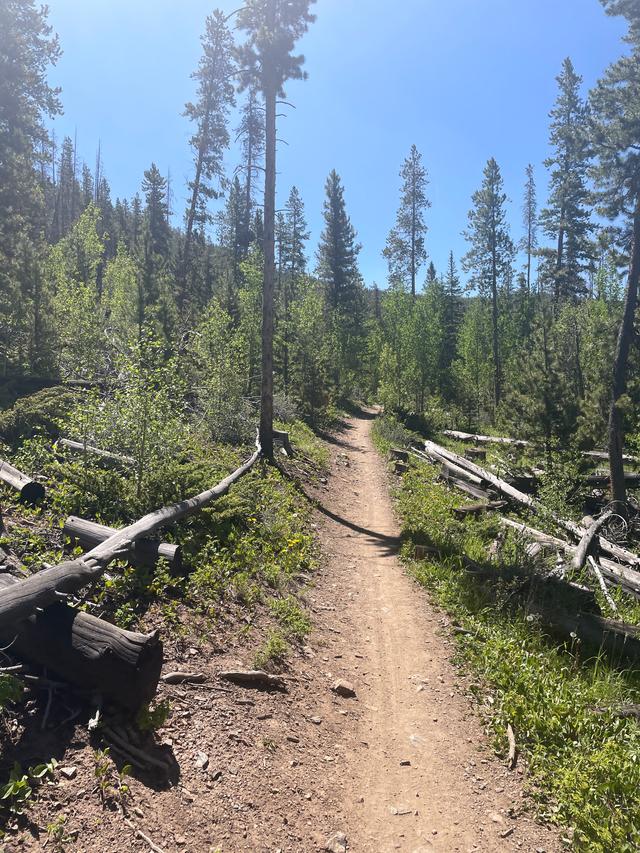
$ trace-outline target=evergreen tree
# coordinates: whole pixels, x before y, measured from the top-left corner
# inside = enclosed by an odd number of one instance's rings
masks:
[[[537,194],[533,165],[529,164],[526,170],[526,178],[523,207],[523,217],[524,235],[519,246],[526,253],[526,293],[531,294],[531,287],[532,259],[535,254],[538,243],[537,231],[538,227]]]
[[[264,153],[264,113],[259,103],[259,96],[257,91],[254,87],[250,87],[241,112],[241,120],[237,132],[237,140],[241,141],[242,155],[242,164],[241,168],[245,176],[244,221],[244,227],[242,239],[242,245],[245,257],[251,244],[255,237],[253,226],[255,205],[255,178],[259,173]]]
[[[303,201],[295,185],[291,190],[285,206],[285,212],[281,230],[282,238],[279,242],[280,250],[280,261],[279,265],[281,282],[280,289],[282,305],[281,318],[282,360],[282,376],[284,392],[288,394],[290,366],[290,341],[296,330],[292,325],[291,310],[292,305],[300,296],[300,287],[306,268],[305,245],[310,236],[305,217]]]
[[[296,44],[315,17],[309,11],[313,0],[248,0],[238,13],[238,27],[247,33],[247,42],[239,49],[239,64],[244,69],[243,78],[245,86],[259,88],[263,96],[265,105],[265,173],[263,254],[264,258],[262,366],[260,436],[263,453],[269,461],[273,461],[273,309],[275,278],[275,211],[276,189],[276,101],[279,95],[284,97],[284,85],[289,79],[303,79],[302,65],[305,58],[291,54]]]
[[[452,366],[457,354],[457,342],[459,330],[463,315],[462,290],[453,252],[451,250],[449,258],[443,289],[443,337],[440,362],[440,371],[442,379],[442,390],[449,395],[453,389],[453,379],[451,373]]]
[[[422,164],[422,157],[414,144],[399,174],[403,180],[400,205],[397,215],[396,224],[389,235],[384,253],[388,261],[390,278],[401,282],[410,288],[411,295],[415,298],[417,274],[422,263],[426,260],[425,239],[427,229],[424,219],[425,210],[431,205],[426,195],[426,187],[428,182],[426,170]]]
[[[540,220],[546,235],[556,243],[555,250],[546,250],[547,266],[546,275],[552,286],[555,302],[578,298],[586,293],[584,272],[591,262],[592,248],[590,240],[591,226],[589,208],[589,192],[586,179],[589,157],[588,112],[580,93],[582,79],[575,71],[571,60],[567,58],[558,77],[559,93],[556,103],[550,114],[550,143],[554,153],[544,164],[551,171],[548,205],[541,213]]]
[[[339,176],[334,169],[325,183],[326,197],[323,210],[324,224],[317,253],[317,275],[324,286],[328,306],[331,314],[336,348],[334,377],[339,390],[346,374],[355,369],[362,330],[362,319],[363,303],[362,284],[357,262],[360,246],[356,241],[356,232],[346,212],[343,187]]]
[[[150,239],[150,252],[167,259],[169,252],[170,229],[168,223],[166,195],[167,182],[160,172],[156,165],[152,163],[151,167],[144,172],[144,178],[142,184],[142,190],[146,199],[145,220]]]
[[[497,162],[492,157],[485,167],[482,187],[472,195],[473,206],[469,214],[469,228],[464,234],[471,247],[463,260],[463,268],[471,274],[471,283],[478,291],[482,298],[490,300],[492,324],[492,350],[494,383],[494,404],[497,409],[501,399],[502,387],[502,365],[500,341],[500,295],[509,292],[511,282],[514,247],[510,237],[506,217],[505,205],[507,197],[503,190],[503,180]]]
[[[194,174],[188,186],[189,196],[185,217],[186,229],[179,280],[179,305],[182,310],[188,300],[188,279],[191,272],[191,257],[194,245],[194,231],[203,229],[211,218],[208,207],[210,201],[219,197],[224,176],[223,154],[229,143],[228,126],[228,113],[234,103],[232,47],[232,41],[225,15],[217,8],[206,20],[206,29],[202,39],[203,52],[197,70],[192,76],[197,84],[197,100],[186,104],[185,115],[194,124],[196,129],[190,141],[194,163]]]
[[[622,219],[630,230],[630,265],[622,319],[619,329],[612,376],[608,438],[612,498],[623,503],[627,500],[623,460],[625,395],[627,388],[629,354],[634,337],[634,323],[638,298],[638,288],[640,277],[640,116],[637,106],[640,101],[640,6],[636,0],[602,0],[607,14],[622,15],[628,20],[629,28],[627,38],[631,51],[609,67],[590,97],[594,123],[594,147],[597,160],[593,175],[599,194],[601,211],[612,219]]]

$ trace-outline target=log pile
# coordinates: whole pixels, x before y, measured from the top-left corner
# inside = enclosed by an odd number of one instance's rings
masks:
[[[441,467],[441,477],[456,488],[480,498],[482,503],[454,510],[459,518],[470,513],[496,511],[509,503],[516,509],[526,509],[529,513],[548,518],[575,539],[575,543],[540,531],[509,518],[500,516],[500,520],[505,528],[517,531],[526,539],[535,541],[538,548],[546,548],[560,555],[560,575],[553,573],[542,579],[559,585],[563,594],[540,595],[540,588],[536,590],[535,606],[547,628],[565,637],[577,637],[588,646],[605,650],[617,660],[640,662],[640,628],[612,619],[605,619],[597,608],[585,601],[567,605],[567,591],[576,586],[564,581],[564,574],[570,570],[577,571],[586,565],[595,575],[599,585],[616,585],[626,592],[640,598],[640,557],[606,538],[602,531],[615,513],[608,511],[585,527],[544,509],[535,498],[473,461],[431,441],[425,441],[425,451],[414,454]],[[496,570],[477,566],[466,569],[477,578],[495,577]],[[605,599],[615,614],[615,604],[607,592]],[[499,503],[495,499],[496,493],[505,499]],[[593,593],[588,594],[595,604]]]
[[[19,492],[21,500],[29,504],[36,504],[42,501],[45,496],[45,487],[40,483],[31,479],[6,461],[0,460],[0,478],[3,482]]]

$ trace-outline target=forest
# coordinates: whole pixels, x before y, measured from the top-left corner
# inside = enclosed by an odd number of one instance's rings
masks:
[[[460,225],[467,251],[437,269],[428,227],[440,214],[430,201],[428,146],[406,139],[406,160],[378,167],[398,175],[398,205],[382,252],[388,280],[366,283],[359,266],[360,242],[347,205],[350,191],[335,168],[325,179],[321,238],[313,245],[302,193],[278,172],[279,121],[288,82],[305,80],[308,69],[296,46],[314,22],[314,0],[247,0],[232,16],[215,9],[207,18],[182,120],[189,129],[190,175],[181,190],[152,160],[128,198],[112,198],[107,157],[98,142],[95,163],[81,160],[75,139],[54,133],[65,97],[54,81],[63,46],[36,0],[0,0],[0,454],[1,459],[0,604],[2,739],[0,805],[4,838],[31,838],[32,849],[173,849],[169,839],[156,843],[131,812],[130,760],[142,776],[160,765],[170,787],[175,766],[156,752],[158,734],[185,698],[173,685],[203,682],[200,640],[224,635],[235,656],[228,661],[228,682],[280,691],[311,640],[310,578],[325,559],[313,515],[331,492],[335,465],[348,469],[348,419],[376,412],[372,441],[395,474],[390,492],[401,523],[396,550],[412,575],[454,622],[466,667],[498,698],[488,714],[497,748],[515,766],[515,738],[530,767],[537,817],[565,832],[558,848],[628,852],[640,846],[640,816],[637,809],[640,625],[640,354],[637,315],[640,255],[640,0],[600,0],[604,12],[629,26],[620,54],[589,92],[570,57],[556,70],[557,97],[549,107],[549,157],[542,163],[522,163],[522,198],[508,199],[499,162],[489,156]],[[131,847],[96,835],[95,848],[66,815],[52,816],[55,796],[44,791],[68,759],[53,737],[75,708],[58,701],[67,683],[83,697],[88,744],[97,726],[105,742],[89,754],[101,803],[128,823]],[[260,831],[249,840],[197,836],[184,848],[175,832],[176,849],[263,850]],[[291,834],[286,850],[375,850],[333,840],[324,849]],[[567,743],[577,744],[587,764],[574,774]],[[239,647],[254,663],[238,668]],[[350,526],[358,535],[371,532],[364,522]],[[277,752],[261,737],[269,762]],[[31,754],[43,760],[26,770]]]

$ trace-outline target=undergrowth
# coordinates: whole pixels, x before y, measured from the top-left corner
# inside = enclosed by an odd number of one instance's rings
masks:
[[[458,660],[478,678],[474,690],[493,732],[497,751],[507,755],[506,727],[510,722],[528,765],[530,786],[540,817],[569,829],[566,839],[577,850],[598,853],[629,853],[640,849],[640,818],[636,796],[640,785],[640,726],[637,720],[620,718],[615,711],[621,706],[640,702],[640,678],[637,672],[615,669],[604,656],[582,648],[578,642],[560,644],[546,635],[536,621],[515,603],[510,590],[476,581],[461,569],[465,556],[488,567],[487,550],[497,533],[496,523],[489,518],[457,521],[450,510],[464,501],[435,481],[437,473],[428,465],[414,465],[404,478],[397,497],[403,523],[403,555],[410,573],[433,594],[438,603],[467,631],[458,637]],[[524,565],[522,543],[509,534],[500,554],[502,565]],[[414,560],[415,544],[426,544],[438,549],[440,558]],[[638,607],[627,600],[625,617],[638,620]]]

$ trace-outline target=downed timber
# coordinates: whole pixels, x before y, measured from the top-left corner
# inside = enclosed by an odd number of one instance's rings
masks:
[[[157,631],[148,635],[127,631],[89,614],[59,602],[1,632],[0,641],[5,645],[11,644],[10,653],[19,658],[43,666],[69,684],[100,693],[105,698],[134,711],[152,700],[156,692],[163,663],[163,648]],[[20,581],[7,574],[0,577],[0,591],[19,585]]]
[[[407,450],[396,448],[392,448],[389,453],[390,460],[395,461],[397,460],[405,463],[409,461],[409,453]]]
[[[579,543],[572,561],[572,568],[576,571],[580,571],[585,564],[589,550],[598,532],[614,514],[612,511],[606,511],[598,519],[594,520],[586,530]]]
[[[170,565],[174,572],[180,572],[182,568],[182,553],[180,545],[158,542],[147,538],[137,540],[132,546],[130,553],[133,562],[142,565],[151,567],[155,566],[159,559],[165,559]],[[116,533],[116,529],[73,516],[69,516],[64,523],[63,534],[78,541],[82,547],[91,548],[103,542]]]
[[[409,465],[406,463],[400,461],[396,461],[394,465],[394,473],[397,475],[403,475],[409,471]]]
[[[425,447],[427,454],[463,468],[488,482],[504,495],[527,507],[535,513],[539,513],[542,508],[534,498],[524,493],[489,471],[464,458],[453,452],[430,441],[425,441]],[[640,557],[599,535],[598,542],[602,551],[608,555],[632,566],[640,566]],[[580,540],[586,532],[582,526],[553,513],[549,513],[555,523]]]
[[[609,455],[607,452],[595,451],[584,451],[583,456],[599,461],[609,462]],[[624,454],[622,458],[624,462],[636,463],[640,463],[640,457],[631,455]]]
[[[610,475],[607,473],[586,474],[583,479],[586,483],[594,488],[608,488],[610,485]],[[625,472],[624,478],[627,485],[630,486],[638,486],[640,483],[640,473],[633,473]]]
[[[0,480],[13,488],[19,492],[21,500],[30,504],[36,504],[43,500],[45,496],[45,487],[40,483],[33,480],[5,461],[0,461]]]
[[[470,447],[465,449],[464,457],[472,461],[486,461],[487,455],[486,449],[477,448],[473,447]]]
[[[599,566],[593,556],[589,555],[588,558],[588,564],[598,583],[605,599],[611,610],[617,615],[618,613],[618,609],[616,604],[609,592],[605,581]]]
[[[444,430],[443,434],[448,437],[465,443],[488,444],[500,444],[521,447],[530,446],[530,442],[523,440],[504,437],[489,436],[474,434],[453,430]]]
[[[135,465],[135,461],[132,457],[103,450],[94,446],[81,442],[79,442],[64,438],[60,438],[57,443],[72,451],[86,453],[97,456],[104,460],[115,463],[127,466],[131,466]]]
[[[231,486],[251,470],[261,454],[261,446],[256,442],[257,450],[247,462],[212,488],[198,495],[170,506],[164,507],[148,514],[136,522],[120,530],[85,554],[82,558],[45,569],[10,588],[0,592],[0,630],[28,617],[39,608],[45,608],[56,602],[60,593],[73,593],[99,579],[110,562],[130,550],[131,544],[139,539],[149,537],[162,527],[176,522],[185,516],[197,511],[226,494]]]
[[[640,572],[626,566],[605,558],[600,558],[599,563],[600,570],[605,579],[611,583],[620,587],[626,592],[640,598]],[[518,532],[522,535],[556,551],[560,551],[568,557],[574,557],[578,547],[566,541],[535,529],[517,521],[501,516],[499,520],[502,525]]]
[[[277,690],[286,692],[286,681],[280,676],[267,673],[261,670],[235,670],[233,671],[224,671],[219,673],[219,677],[222,679],[243,687],[254,688],[260,690]]]

